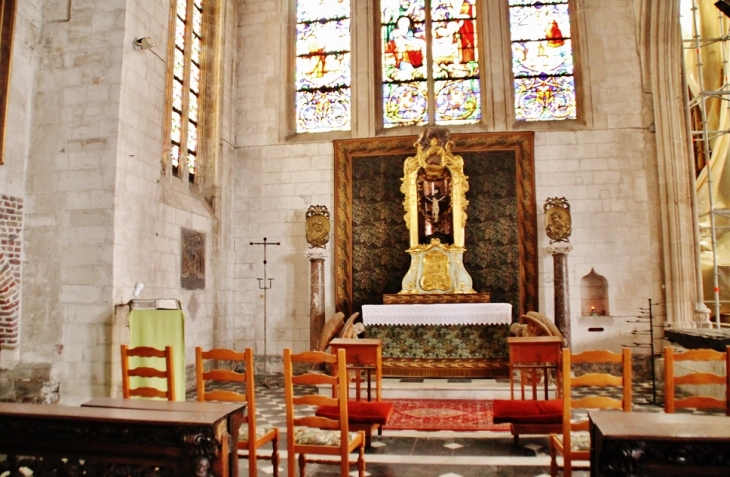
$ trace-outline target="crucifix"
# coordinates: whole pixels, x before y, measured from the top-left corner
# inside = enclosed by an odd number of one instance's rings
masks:
[[[250,242],[250,245],[262,245],[264,248],[264,257],[263,261],[264,269],[264,278],[258,278],[259,289],[263,289],[264,307],[264,366],[264,375],[262,383],[265,387],[270,387],[267,381],[267,360],[268,362],[267,350],[267,290],[272,287],[273,278],[267,278],[266,268],[267,262],[267,246],[280,245],[280,242],[267,242],[267,238],[263,237],[263,242]]]

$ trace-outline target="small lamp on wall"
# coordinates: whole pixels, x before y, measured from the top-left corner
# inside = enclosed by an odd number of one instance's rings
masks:
[[[147,50],[158,44],[159,43],[155,41],[150,37],[141,37],[134,40],[133,44],[136,49]]]
[[[134,299],[138,298],[141,292],[144,288],[144,284],[141,282],[136,282],[132,297]]]

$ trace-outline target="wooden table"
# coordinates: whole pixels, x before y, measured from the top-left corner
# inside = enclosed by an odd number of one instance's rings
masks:
[[[730,417],[722,415],[704,415],[633,412],[589,411],[591,442],[591,477],[624,476],[730,476]]]
[[[561,356],[562,339],[558,337],[508,337],[510,376],[510,387],[511,399],[514,399],[514,377],[515,371],[520,371],[521,398],[525,399],[524,381],[522,373],[526,370],[531,371],[532,393],[532,400],[537,399],[536,371],[543,370],[545,375],[544,383],[545,399],[548,399],[548,392],[549,370],[555,370],[558,393],[560,388],[559,368]]]
[[[361,400],[361,372],[365,370],[367,378],[367,400],[371,402],[371,373],[375,370],[376,378],[376,401],[381,401],[382,397],[382,339],[354,339],[334,338],[330,343],[331,353],[336,354],[339,349],[346,349],[346,355],[347,369],[356,371],[356,399]]]
[[[193,403],[165,402],[169,410],[163,411],[135,408],[88,407],[13,403],[0,403],[0,454],[6,455],[6,468],[28,467],[37,475],[71,475],[76,472],[88,475],[145,475],[194,475],[199,467],[209,466],[208,473],[219,477],[238,476],[236,453],[232,451],[229,430],[232,422],[241,421],[244,405],[240,403],[221,404],[214,407],[201,407],[197,410],[175,410],[174,405]]]
[[[238,456],[234,446],[238,439],[239,431],[243,421],[245,404],[238,403],[184,401],[176,401],[172,402],[163,400],[141,399],[129,399],[105,397],[99,397],[86,402],[80,406],[85,407],[108,408],[162,412],[218,413],[227,413],[227,432],[232,443],[228,461],[229,475],[234,477],[238,476]]]

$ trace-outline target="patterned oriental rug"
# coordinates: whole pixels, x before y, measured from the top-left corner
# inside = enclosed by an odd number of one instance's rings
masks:
[[[388,401],[395,403],[393,413],[384,429],[395,430],[408,430],[431,431],[447,430],[458,431],[509,431],[509,424],[493,424],[493,402],[488,400],[440,400],[436,399],[414,400],[397,399]]]

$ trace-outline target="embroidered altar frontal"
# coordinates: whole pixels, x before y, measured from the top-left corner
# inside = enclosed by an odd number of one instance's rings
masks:
[[[383,376],[457,377],[508,377],[508,360],[504,354],[504,344],[509,334],[509,327],[502,325],[473,325],[470,326],[367,326],[367,338],[379,338],[383,340]]]
[[[499,333],[511,322],[511,305],[500,303],[454,303],[443,304],[363,305],[363,321],[369,336],[381,338],[383,345],[383,367],[385,375],[406,376],[494,377],[502,375],[501,343],[504,339]]]

